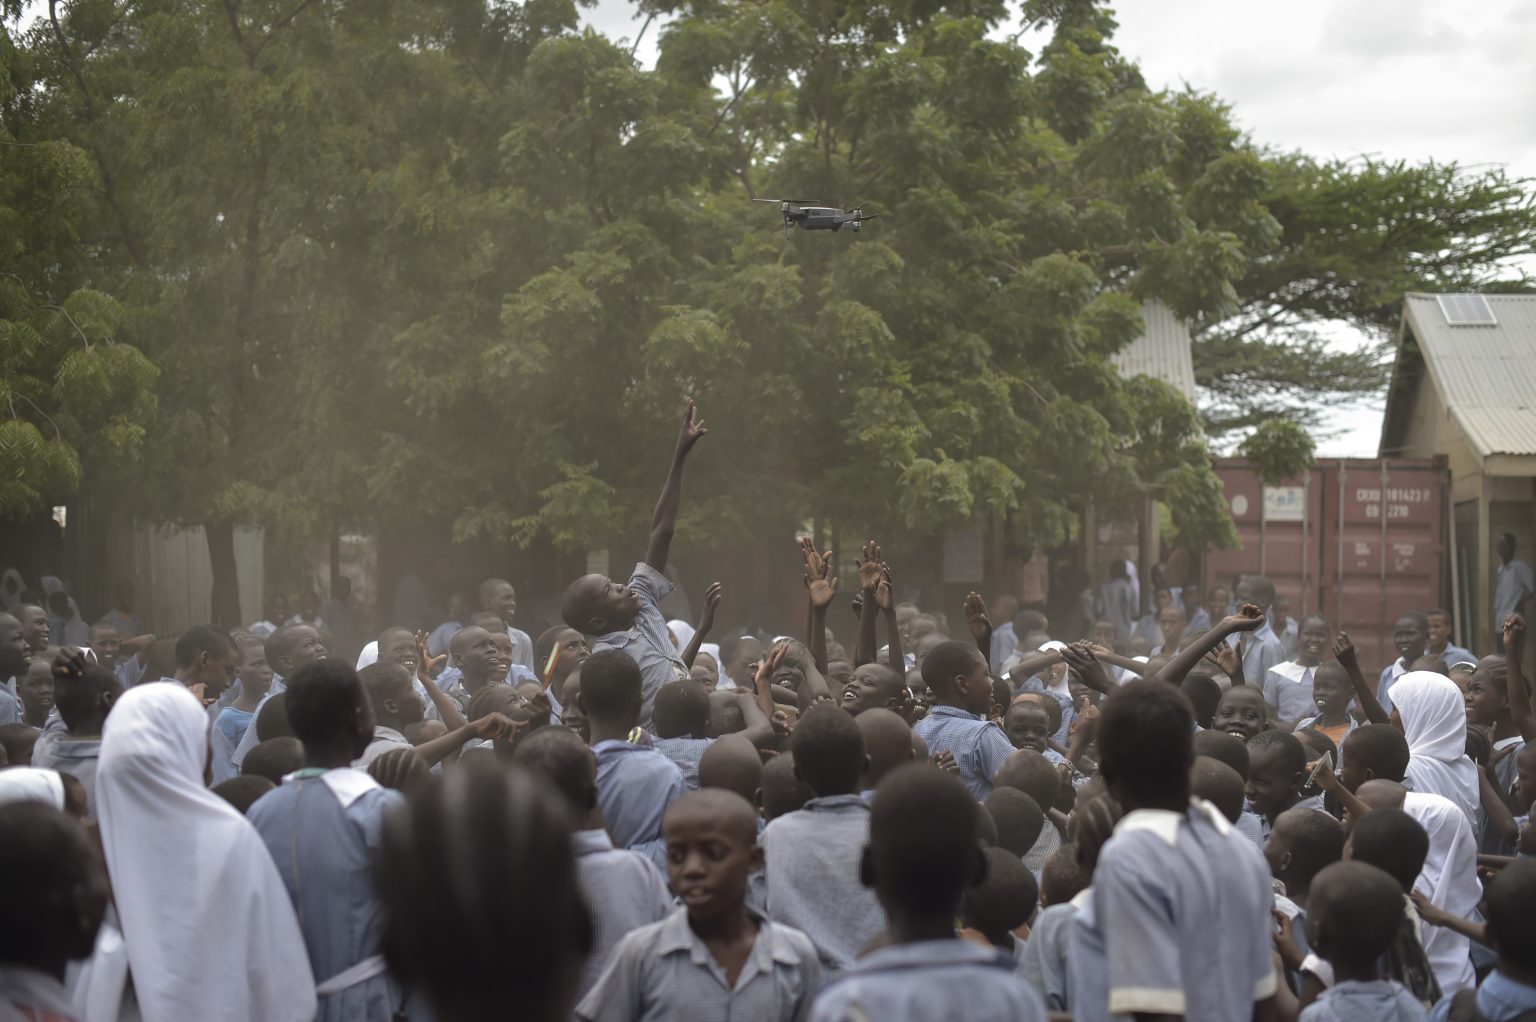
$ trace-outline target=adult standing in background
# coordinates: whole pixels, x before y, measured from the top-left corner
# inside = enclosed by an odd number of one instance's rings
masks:
[[[1501,562],[1497,575],[1493,607],[1493,634],[1496,638],[1501,635],[1504,621],[1511,614],[1525,615],[1528,603],[1536,588],[1533,584],[1532,568],[1525,562],[1515,559],[1516,539],[1512,533],[1504,532],[1498,541],[1497,549]]]
[[[144,633],[144,628],[141,620],[134,610],[135,600],[135,585],[129,580],[121,580],[116,585],[114,608],[101,618],[101,623],[113,624],[122,640],[131,639]]]
[[[492,578],[481,583],[478,594],[481,610],[498,615],[507,627],[507,633],[512,643],[512,661],[536,672],[540,669],[534,663],[533,642],[529,635],[513,626],[513,620],[517,607],[517,599],[514,587],[506,579]]]

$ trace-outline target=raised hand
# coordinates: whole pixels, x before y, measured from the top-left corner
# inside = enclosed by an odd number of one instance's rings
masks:
[[[1347,668],[1357,663],[1357,656],[1355,648],[1347,633],[1340,631],[1333,644],[1333,652],[1339,663]]]
[[[521,730],[516,722],[499,712],[493,712],[470,723],[468,727],[471,737],[482,740],[491,740],[511,736]]]
[[[717,581],[710,584],[705,593],[705,607],[698,631],[708,633],[713,627],[716,613],[722,598],[723,592],[722,584]]]
[[[447,653],[432,658],[428,653],[425,634],[419,630],[415,634],[415,640],[418,654],[417,665],[417,678],[425,684],[432,683],[433,671],[439,666],[448,660]]]
[[[1229,677],[1233,676],[1239,669],[1240,662],[1237,649],[1225,642],[1221,642],[1205,657],[1225,674]]]
[[[858,567],[861,591],[868,593],[876,591],[880,581],[886,570],[880,545],[871,539],[863,545]]]
[[[1502,634],[1503,646],[1506,656],[1513,654],[1518,656],[1522,646],[1525,623],[1522,617],[1518,614],[1509,614],[1502,624]]]
[[[55,678],[77,678],[82,676],[87,664],[84,653],[80,648],[66,646],[61,647],[51,666],[52,673]]]
[[[1099,709],[1085,696],[1069,728],[1069,736],[1074,736],[1084,732],[1090,735],[1096,729],[1099,716]]]
[[[973,590],[965,598],[963,608],[968,628],[974,640],[979,644],[989,640],[993,632],[993,626],[989,618],[983,598]]]
[[[1116,686],[1101,662],[1096,657],[1086,643],[1075,643],[1067,646],[1062,652],[1063,659],[1071,667],[1076,670],[1081,681],[1088,687],[1107,694],[1115,690]]]
[[[697,417],[697,411],[694,400],[690,398],[686,400],[683,424],[677,441],[677,450],[679,454],[687,454],[698,440],[707,435],[709,431],[703,420]]]
[[[894,609],[894,590],[888,565],[882,565],[882,575],[874,591],[874,600],[877,607],[882,611],[887,612]]]
[[[828,579],[809,580],[808,585],[810,601],[812,608],[818,610],[823,610],[833,602],[838,591],[838,577],[832,577]]]
[[[802,556],[804,561],[807,584],[827,578],[830,569],[831,553],[818,554],[812,541],[809,537],[804,537],[800,540]]]
[[[1250,631],[1255,630],[1262,626],[1265,620],[1264,614],[1255,604],[1245,603],[1238,609],[1237,613],[1228,617],[1221,622],[1221,627],[1231,631]]]
[[[765,686],[771,686],[771,680],[774,673],[782,663],[789,651],[789,643],[780,643],[762,660],[756,666],[753,682],[754,686],[754,692],[761,692],[766,690]]]

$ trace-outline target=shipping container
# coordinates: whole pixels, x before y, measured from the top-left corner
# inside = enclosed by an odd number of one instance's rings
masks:
[[[1362,668],[1369,677],[1394,660],[1393,625],[1402,612],[1445,607],[1450,575],[1445,537],[1449,470],[1440,459],[1333,459],[1319,462],[1310,474],[1264,487],[1243,458],[1216,459],[1215,468],[1241,542],[1239,549],[1210,552],[1205,559],[1204,584],[1230,586],[1243,574],[1266,573],[1290,602],[1290,615],[1299,622],[1306,614],[1323,613],[1334,629],[1347,631],[1357,648]]]

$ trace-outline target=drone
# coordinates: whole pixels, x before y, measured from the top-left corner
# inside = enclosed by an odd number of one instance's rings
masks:
[[[862,222],[879,217],[879,213],[865,214],[862,205],[846,211],[840,208],[810,204],[815,200],[789,199],[758,199],[752,201],[780,204],[783,217],[785,237],[788,237],[790,229],[797,225],[805,230],[826,230],[839,231],[845,228],[854,231],[860,230]]]

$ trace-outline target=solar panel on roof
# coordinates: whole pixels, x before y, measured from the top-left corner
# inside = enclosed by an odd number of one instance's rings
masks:
[[[1497,325],[1497,320],[1486,298],[1480,294],[1443,294],[1435,296],[1446,323],[1451,326],[1480,325],[1492,326]]]

